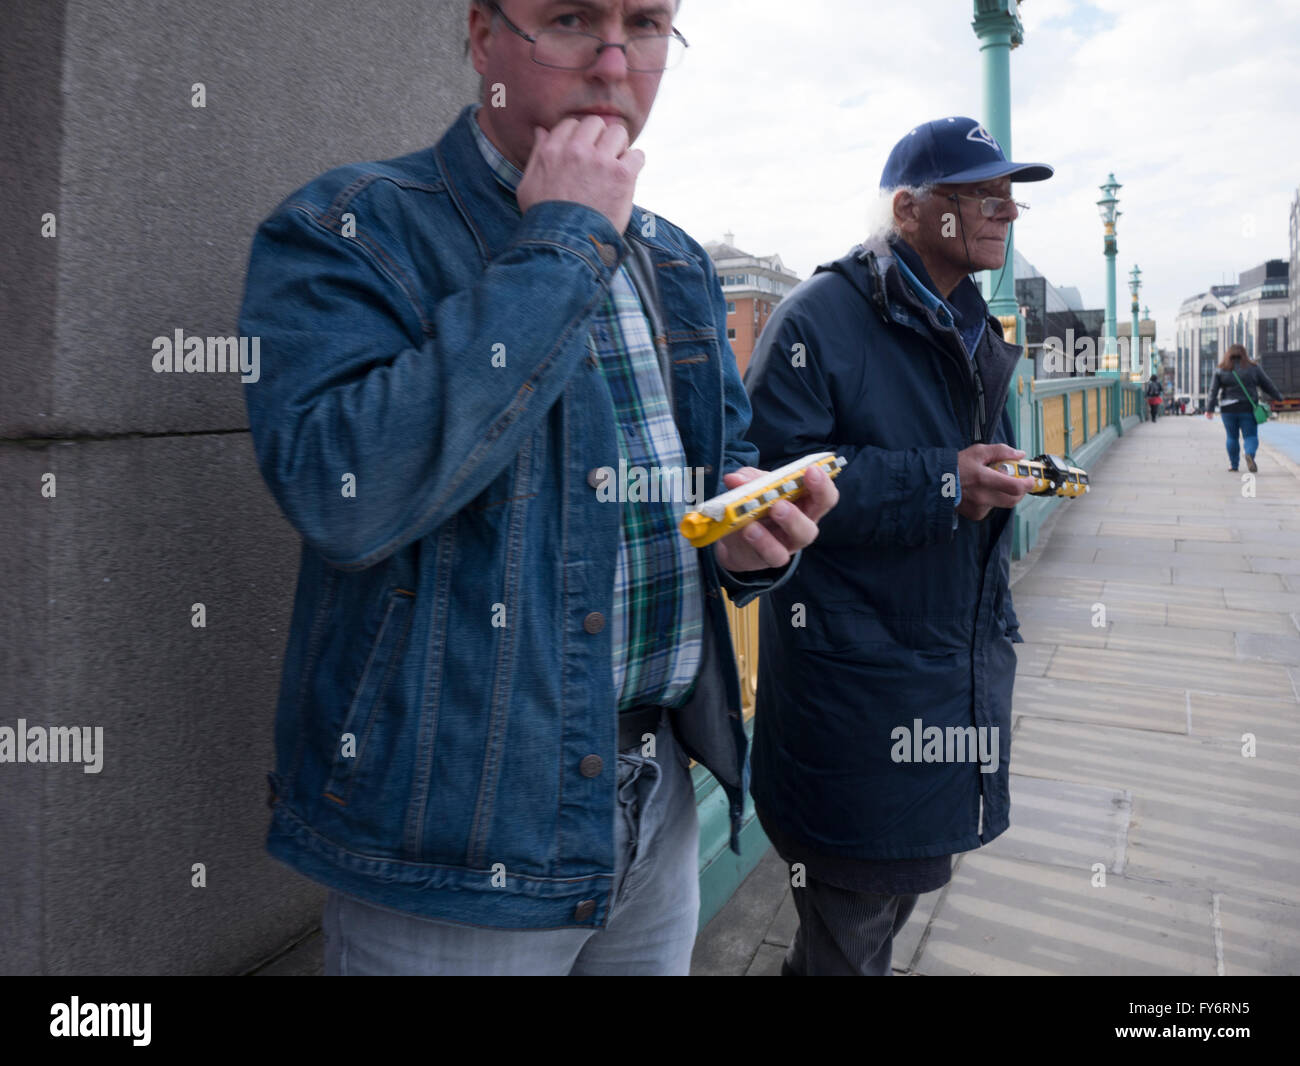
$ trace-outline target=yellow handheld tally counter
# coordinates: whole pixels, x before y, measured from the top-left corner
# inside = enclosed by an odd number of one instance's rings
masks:
[[[1089,477],[1085,471],[1066,463],[1064,459],[1056,455],[1041,454],[1032,460],[1025,459],[996,461],[988,465],[1000,472],[1015,477],[1033,479],[1034,485],[1028,495],[1043,496],[1053,495],[1073,498],[1090,491]]]
[[[831,478],[835,478],[848,461],[832,452],[821,452],[808,455],[710,499],[685,515],[680,524],[680,532],[695,548],[703,547],[739,529],[764,516],[777,501],[794,499],[804,494],[804,475],[809,467],[817,464]]]

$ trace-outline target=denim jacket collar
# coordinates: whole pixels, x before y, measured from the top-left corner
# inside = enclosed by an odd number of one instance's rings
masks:
[[[483,131],[474,129],[480,104],[466,106],[435,149],[444,182],[473,232],[486,261],[502,252],[520,216],[512,187],[517,184],[518,169],[501,155],[502,163],[511,170],[510,181],[494,170],[487,160],[478,140]],[[624,262],[650,324],[662,375],[671,407],[673,381],[665,335],[666,329],[659,302],[652,249],[659,246],[642,238],[638,220],[652,217],[643,209],[636,206],[623,235],[628,254]],[[491,150],[501,154],[489,140]],[[669,250],[659,248],[665,256]]]

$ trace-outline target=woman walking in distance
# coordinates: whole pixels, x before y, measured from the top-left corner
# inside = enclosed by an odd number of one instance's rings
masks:
[[[1144,387],[1144,391],[1149,409],[1151,422],[1156,421],[1163,399],[1163,391],[1156,374],[1153,373]]]
[[[1238,434],[1244,439],[1246,464],[1251,473],[1257,470],[1255,456],[1258,446],[1256,411],[1260,389],[1279,401],[1282,395],[1260,366],[1248,357],[1244,345],[1234,344],[1228,347],[1215,375],[1206,413],[1207,418],[1212,419],[1216,404],[1222,391],[1222,416],[1227,438],[1226,445],[1232,471],[1238,470],[1240,448]]]

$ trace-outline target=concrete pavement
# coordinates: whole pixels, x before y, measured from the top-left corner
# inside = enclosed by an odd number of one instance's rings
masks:
[[[895,971],[915,974],[1300,974],[1300,460],[1288,457],[1300,426],[1262,426],[1258,475],[1228,472],[1221,420],[1186,416],[1137,425],[1092,467],[1094,492],[1058,507],[1044,538],[1013,575],[1013,597],[1026,643],[1019,646],[1013,716],[1011,829],[988,847],[958,857],[950,885],[923,898],[895,946]],[[774,975],[797,924],[784,864],[770,851],[697,941],[692,973]]]

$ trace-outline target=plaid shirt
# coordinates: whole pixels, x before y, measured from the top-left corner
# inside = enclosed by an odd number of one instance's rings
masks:
[[[611,616],[613,682],[620,712],[643,702],[678,707],[689,697],[698,671],[702,640],[702,609],[696,551],[676,529],[686,510],[683,500],[661,502],[624,502]],[[632,475],[624,486],[611,486],[624,501],[638,466],[645,472],[641,482],[649,492],[649,474],[654,467],[681,472],[677,484],[689,489],[696,481],[686,469],[683,447],[670,409],[647,318],[626,268],[621,265],[593,322],[590,335],[612,398],[619,435],[620,468]],[[522,173],[487,139],[476,118],[470,123],[483,156],[513,202]]]

